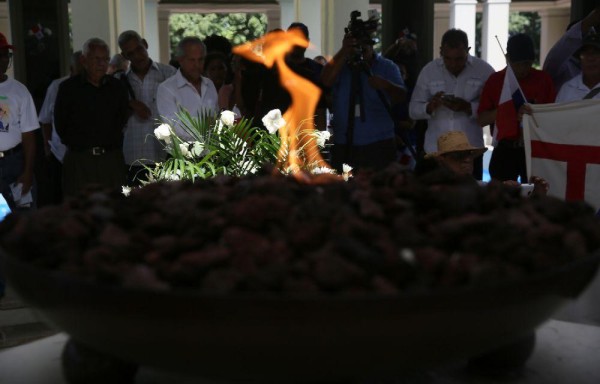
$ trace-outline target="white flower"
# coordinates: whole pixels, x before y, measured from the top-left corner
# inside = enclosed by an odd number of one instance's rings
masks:
[[[331,133],[330,132],[325,130],[326,131],[316,131],[315,134],[317,145],[322,148],[324,147],[326,142],[330,139],[331,135]]]
[[[345,181],[349,181],[347,180],[352,177],[351,173],[350,173],[353,168],[349,165],[344,163],[342,167],[342,172],[343,170],[342,176]]]
[[[195,141],[192,146],[191,152],[192,156],[199,157],[201,157],[204,153],[204,146],[201,142]]]
[[[279,109],[274,109],[269,112],[262,118],[262,122],[269,132],[271,134],[276,133],[280,128],[284,127],[287,123],[283,118]]]
[[[312,173],[316,175],[323,174],[335,174],[335,170],[332,169],[327,167],[317,167],[312,170]]]
[[[191,158],[192,156],[192,154],[189,149],[189,143],[180,143],[179,146],[181,152],[184,157]]]
[[[154,131],[154,133],[157,139],[165,141],[166,143],[170,143],[171,139],[171,127],[167,124],[160,124]]]
[[[131,191],[131,187],[126,186],[122,186],[122,194],[127,197],[128,196],[129,196]]]
[[[176,181],[181,179],[181,172],[178,168],[176,171],[167,175],[166,175],[168,180]]]
[[[235,113],[231,111],[227,110],[225,110],[221,112],[220,117],[220,121],[221,121],[223,125],[230,127],[234,125],[235,119]]]

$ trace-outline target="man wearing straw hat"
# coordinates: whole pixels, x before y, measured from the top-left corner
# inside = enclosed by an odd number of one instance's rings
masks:
[[[463,131],[450,131],[441,135],[437,141],[437,151],[425,155],[425,161],[436,160],[440,165],[461,176],[472,176],[473,173],[474,159],[486,152],[488,148],[482,147],[476,147],[471,144]],[[545,179],[533,175],[530,180],[532,184],[527,185],[518,183],[512,180],[503,181],[504,184],[517,187],[520,186],[526,193],[533,189],[532,193],[544,195],[548,192],[549,186]]]
[[[474,159],[488,150],[484,147],[475,147],[470,144],[465,133],[461,131],[449,131],[439,137],[437,141],[437,151],[426,154],[425,158],[435,158],[442,164],[454,172],[461,175],[473,175]]]

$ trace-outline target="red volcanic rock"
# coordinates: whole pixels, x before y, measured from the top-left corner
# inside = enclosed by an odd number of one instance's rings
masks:
[[[220,177],[195,183],[181,182],[156,183],[132,191],[128,198],[115,191],[88,191],[60,206],[46,207],[34,212],[10,215],[0,225],[0,245],[13,255],[42,268],[57,270],[102,283],[158,289],[190,289],[222,294],[234,292],[341,293],[387,293],[455,286],[489,284],[499,280],[522,276],[587,256],[600,246],[600,228],[591,208],[583,203],[564,202],[550,197],[522,198],[518,190],[494,183],[482,188],[473,182],[444,174],[432,174],[419,178],[391,167],[383,172],[358,174],[347,182],[328,179],[323,183],[305,183],[292,178],[264,174],[241,178]]]

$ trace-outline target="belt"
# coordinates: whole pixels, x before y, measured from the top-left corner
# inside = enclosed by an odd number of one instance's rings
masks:
[[[109,152],[112,152],[117,150],[118,149],[114,147],[110,147],[94,146],[96,147],[82,148],[69,148],[71,151],[76,152],[90,154],[94,156],[100,156],[105,154]]]
[[[524,143],[522,139],[510,140],[512,139],[503,139],[499,141],[498,146],[500,146],[510,148],[522,148],[524,147]]]
[[[10,149],[2,151],[0,151],[0,158],[3,158],[21,151],[22,149],[22,145],[21,143]]]

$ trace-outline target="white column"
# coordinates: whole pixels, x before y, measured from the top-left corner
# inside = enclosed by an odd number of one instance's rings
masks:
[[[90,38],[97,37],[106,41],[110,48],[111,55],[119,51],[116,42],[118,35],[118,23],[117,23],[119,11],[119,0],[71,0],[71,12],[73,43],[73,49],[78,50],[82,48],[84,42]]]
[[[441,41],[443,34],[447,31],[450,24],[450,8],[448,3],[434,3],[434,22],[433,45],[433,50],[432,57],[437,59],[440,55],[440,49]]]
[[[350,20],[350,13],[355,10],[361,11],[361,19],[368,20],[369,0],[324,0],[324,32],[322,49],[324,55],[333,56],[341,47],[344,35],[344,29],[347,27]]]
[[[506,44],[508,39],[509,17],[510,6],[511,0],[483,0],[482,37],[482,59],[486,61],[498,71],[506,66],[506,61],[503,52],[506,52]],[[500,42],[501,46],[497,43]]]
[[[306,0],[298,1],[296,0],[296,12],[295,19],[284,25],[282,17],[282,28],[286,29],[290,24],[291,22],[298,21],[303,23],[308,27],[309,33],[310,45],[307,50],[305,56],[311,58],[322,54],[322,48],[324,32],[322,29],[324,25],[323,18],[323,9],[324,5],[322,0]]]
[[[160,59],[161,44],[159,36],[158,7],[158,0],[144,0],[144,15],[142,29],[139,33],[145,38],[149,45],[148,50],[149,55],[153,60],[165,63],[168,63],[168,60],[165,62]]]
[[[475,47],[476,15],[477,0],[450,0],[450,23],[449,28],[454,28],[463,30],[467,34],[470,46]]]
[[[279,0],[280,10],[280,28],[285,30],[293,21],[298,21],[297,6],[297,0]],[[274,29],[270,24],[268,30]]]
[[[540,51],[540,64],[543,65],[543,64],[548,52],[564,33],[570,21],[570,8],[551,8],[553,9],[540,10],[539,13],[541,20]]]
[[[163,9],[159,6],[158,17],[158,30],[159,38],[160,54],[159,61],[166,64],[170,61],[172,52],[170,46],[169,29],[169,25],[170,11]]]

